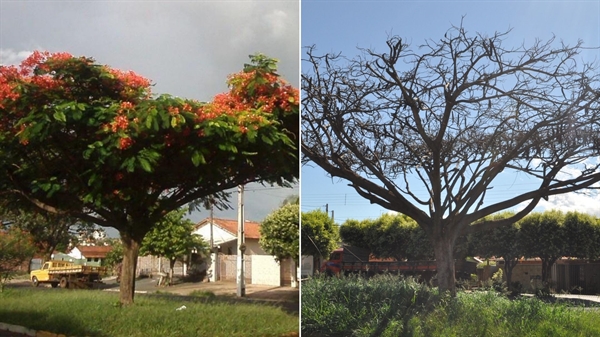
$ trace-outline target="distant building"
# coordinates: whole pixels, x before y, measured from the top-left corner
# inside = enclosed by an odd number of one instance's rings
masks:
[[[293,261],[288,259],[278,263],[273,256],[265,252],[259,244],[260,234],[260,223],[252,221],[245,221],[244,226],[245,243],[246,247],[245,256],[245,281],[249,284],[260,284],[280,286],[289,286],[292,282],[292,273],[296,272]],[[237,257],[238,245],[237,241],[238,221],[231,219],[212,218],[213,243],[218,249],[218,261],[213,257],[210,270],[218,269],[212,280],[224,280],[235,281],[237,277]],[[210,236],[211,218],[206,218],[195,225],[192,234],[201,235],[206,242],[210,242]]]
[[[102,265],[102,261],[105,259],[107,254],[112,250],[112,246],[85,246],[82,245],[72,248],[68,254],[70,256],[75,260],[83,260],[82,262],[87,265],[98,266]]]
[[[238,221],[229,219],[213,218],[213,239],[214,245],[218,247],[220,252],[226,255],[237,255],[237,241]],[[259,246],[260,232],[260,223],[246,220],[244,225],[244,229],[247,255],[269,255]],[[195,225],[192,234],[201,235],[206,242],[210,242],[210,218],[206,218]]]

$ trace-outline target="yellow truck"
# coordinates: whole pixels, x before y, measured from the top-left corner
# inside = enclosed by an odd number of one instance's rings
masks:
[[[51,260],[44,263],[41,269],[31,271],[30,278],[33,286],[36,287],[41,283],[50,283],[53,288],[59,286],[62,288],[72,287],[73,288],[90,288],[97,284],[102,280],[102,276],[106,274],[106,267],[78,265],[71,262],[63,261],[53,261]]]

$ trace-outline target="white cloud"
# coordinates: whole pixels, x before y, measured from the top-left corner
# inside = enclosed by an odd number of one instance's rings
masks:
[[[550,196],[547,201],[542,199],[535,208],[535,211],[559,210],[564,212],[575,211],[596,216],[600,216],[600,195],[596,190],[584,189],[579,191]],[[581,175],[584,165],[597,165],[599,158],[593,157],[578,165],[566,167],[557,175],[557,179],[564,180],[575,178]],[[521,204],[514,209],[517,211],[523,209],[528,203]],[[597,183],[591,186],[595,188],[600,188],[600,184]]]
[[[600,216],[600,196],[595,193],[594,194],[582,192],[576,192],[559,195],[551,196],[547,199],[549,201],[541,200],[536,209],[536,211],[544,211],[553,209],[562,211],[564,212],[575,211],[596,216]]]
[[[274,38],[278,38],[286,36],[286,30],[290,27],[289,22],[288,14],[281,10],[275,10],[266,15],[267,24],[271,34]]]
[[[18,51],[11,49],[0,49],[0,65],[18,65],[22,61],[32,54],[33,52],[28,50]]]

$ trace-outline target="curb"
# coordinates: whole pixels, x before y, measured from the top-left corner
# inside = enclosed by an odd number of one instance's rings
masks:
[[[68,337],[63,334],[58,334],[50,332],[44,331],[38,331],[21,326],[10,324],[0,322],[0,331],[7,331],[21,334],[32,337]],[[281,337],[299,337],[299,332],[291,332],[282,335]]]
[[[17,325],[9,324],[0,322],[0,331],[7,331],[22,334],[27,336],[36,337],[67,337],[66,335],[53,333],[45,331],[38,331],[21,326]]]

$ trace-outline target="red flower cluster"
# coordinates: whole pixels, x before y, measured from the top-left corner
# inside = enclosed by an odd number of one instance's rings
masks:
[[[124,71],[107,67],[107,70],[114,76],[129,88],[134,90],[138,89],[142,89],[150,91],[150,80],[131,71]]]
[[[4,108],[4,102],[8,100],[13,101],[17,100],[19,97],[19,93],[14,90],[18,84],[12,82],[12,79],[18,75],[15,67],[0,66],[0,109]]]
[[[133,140],[127,136],[120,138],[119,147],[122,150],[129,148],[133,143]]]
[[[113,132],[117,132],[119,130],[126,130],[129,125],[129,121],[126,115],[118,115],[112,123],[111,121],[111,129]]]
[[[222,115],[236,116],[238,120],[239,131],[245,134],[250,126],[255,130],[259,127],[256,125],[264,123],[264,116],[260,113],[254,113],[255,110],[268,113],[273,113],[277,110],[284,113],[292,111],[292,104],[297,105],[299,101],[299,91],[277,77],[277,75],[269,73],[258,73],[254,71],[250,72],[243,72],[231,75],[228,79],[228,83],[230,87],[230,91],[226,93],[222,93],[215,96],[212,102],[196,110],[197,123],[207,120],[215,118]]]
[[[133,109],[134,106],[133,103],[126,101],[125,101],[120,104],[120,109],[117,111],[120,113],[124,113],[126,109],[127,110]]]
[[[20,72],[22,76],[30,76],[33,74],[33,70],[37,68],[44,71],[49,71],[50,69],[48,61],[52,61],[49,63],[58,62],[74,58],[71,54],[67,53],[51,53],[47,51],[34,51],[30,56],[21,63],[20,68]]]

